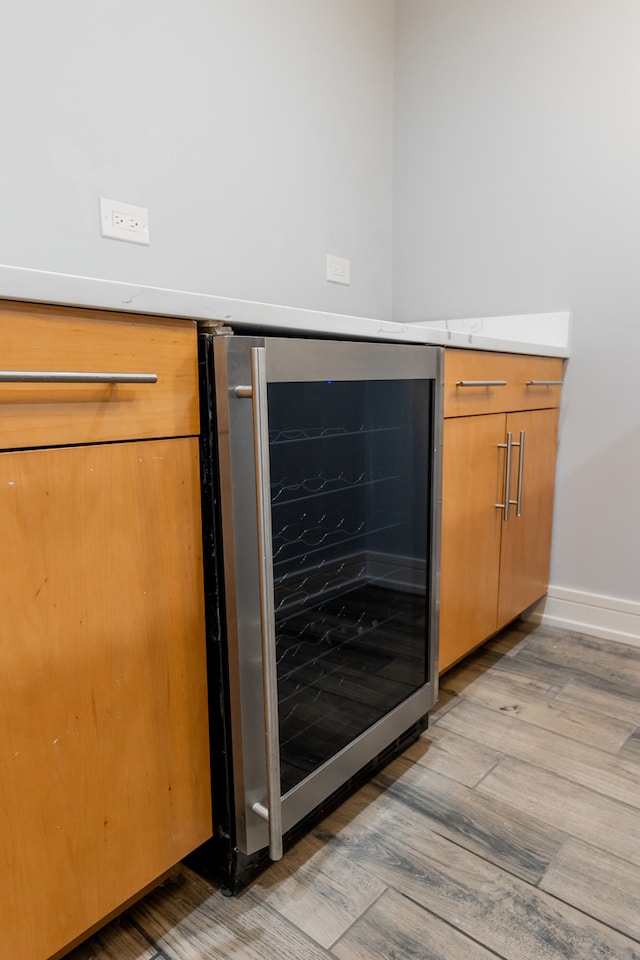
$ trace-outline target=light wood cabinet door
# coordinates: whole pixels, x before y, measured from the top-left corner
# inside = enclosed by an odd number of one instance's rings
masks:
[[[200,536],[198,441],[194,437],[0,453],[0,821],[0,926],[3,956],[28,960],[46,960],[159,877],[211,834],[211,818]]]
[[[516,507],[512,505],[508,520],[502,524],[502,538],[500,560],[500,585],[496,630],[507,623],[542,596],[547,590],[550,556],[557,438],[558,408],[552,409],[512,413],[507,416],[507,430],[516,442],[524,441],[523,448],[516,447],[511,461],[510,497],[517,500],[520,490],[521,516],[517,515]]]
[[[547,590],[551,541],[558,416],[558,408],[446,419],[444,426],[443,495],[440,612],[439,669],[441,673],[540,598]],[[513,441],[508,492],[506,488],[506,442],[510,431]],[[504,504],[507,494],[511,501],[508,518],[496,504]],[[517,510],[518,493],[521,501],[520,517]]]
[[[495,631],[499,581],[502,512],[495,507],[503,495],[504,479],[504,450],[498,445],[504,442],[505,428],[505,414],[455,418],[445,420],[444,431],[439,657],[440,673]]]

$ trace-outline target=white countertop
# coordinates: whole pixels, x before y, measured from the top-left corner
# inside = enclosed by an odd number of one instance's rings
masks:
[[[0,264],[0,298],[175,317],[193,320],[221,320],[239,332],[246,328],[268,332],[364,339],[438,344],[450,346],[564,357],[569,357],[571,326],[571,314],[567,311],[499,317],[484,317],[408,324],[221,297],[210,295],[37,270]]]

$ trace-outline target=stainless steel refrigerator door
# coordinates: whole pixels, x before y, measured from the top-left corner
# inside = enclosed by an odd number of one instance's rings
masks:
[[[214,344],[226,613],[228,637],[232,739],[237,843],[247,855],[268,846],[274,859],[281,855],[281,836],[425,714],[436,699],[441,413],[440,381],[441,349],[423,346],[272,338],[220,337]],[[313,640],[313,662],[335,657],[335,631],[351,631],[354,646],[362,641],[354,634],[365,631],[377,642],[382,633],[375,610],[356,631],[345,610],[359,585],[382,584],[389,594],[400,575],[408,597],[427,597],[424,645],[429,655],[407,692],[394,672],[393,657],[381,652],[389,662],[368,693],[369,701],[391,688],[390,707],[380,716],[354,721],[350,710],[337,712],[328,747],[317,736],[295,772],[292,762],[298,737],[295,724],[319,725],[315,717],[304,716],[306,705],[290,693],[295,687],[296,659],[313,629],[303,620],[308,602],[322,625]],[[414,558],[401,575],[390,570],[402,552],[390,531],[370,535],[372,514],[386,520],[405,511],[402,529],[408,528],[407,483],[423,489],[425,526],[424,557]],[[368,434],[394,432],[386,423],[401,398],[401,426],[413,431],[408,445],[385,448]],[[403,484],[392,503],[379,466],[402,461]],[[312,476],[307,476],[289,449],[300,440],[297,450],[314,448]],[[319,449],[330,442],[345,461],[341,469],[325,470],[328,453]],[[327,521],[329,510],[319,504],[320,495],[327,501],[340,499],[344,519]],[[348,426],[358,411],[375,411],[374,428]],[[321,418],[308,437],[295,418],[306,415]],[[272,422],[277,411],[285,411],[293,427]],[[350,596],[329,585],[349,578]],[[345,554],[345,532],[361,545]],[[349,651],[348,681],[354,682],[354,650]],[[312,598],[293,602],[304,587]],[[314,594],[307,585],[315,579],[321,585]],[[278,635],[281,647],[278,665],[275,647]],[[285,751],[284,769],[280,769],[281,744]],[[322,664],[323,682],[332,671]],[[288,475],[271,477],[272,467]],[[366,599],[377,611],[380,599]],[[302,544],[305,563],[295,553]],[[322,692],[333,703],[335,691]],[[428,396],[428,411],[418,409]],[[356,735],[346,739],[351,726]]]

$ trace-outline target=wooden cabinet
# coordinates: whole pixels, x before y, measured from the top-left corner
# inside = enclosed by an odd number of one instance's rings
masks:
[[[114,385],[43,383],[0,383],[0,610],[0,925],[3,955],[28,960],[43,960],[62,951],[152,884],[211,833],[199,492],[196,334],[194,324],[178,321],[117,319],[100,313],[0,304],[0,333],[3,370],[154,372],[158,383]]]
[[[442,552],[439,667],[442,672],[544,595],[548,581],[559,402],[563,360],[558,359],[449,349],[445,353]]]

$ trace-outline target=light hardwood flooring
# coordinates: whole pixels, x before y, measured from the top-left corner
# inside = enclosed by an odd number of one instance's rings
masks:
[[[329,960],[622,960],[640,960],[640,649],[560,631],[515,624],[441,679],[441,699],[424,736],[324,821],[240,895],[228,900],[207,882],[181,866],[175,876],[70,955],[70,960]]]

